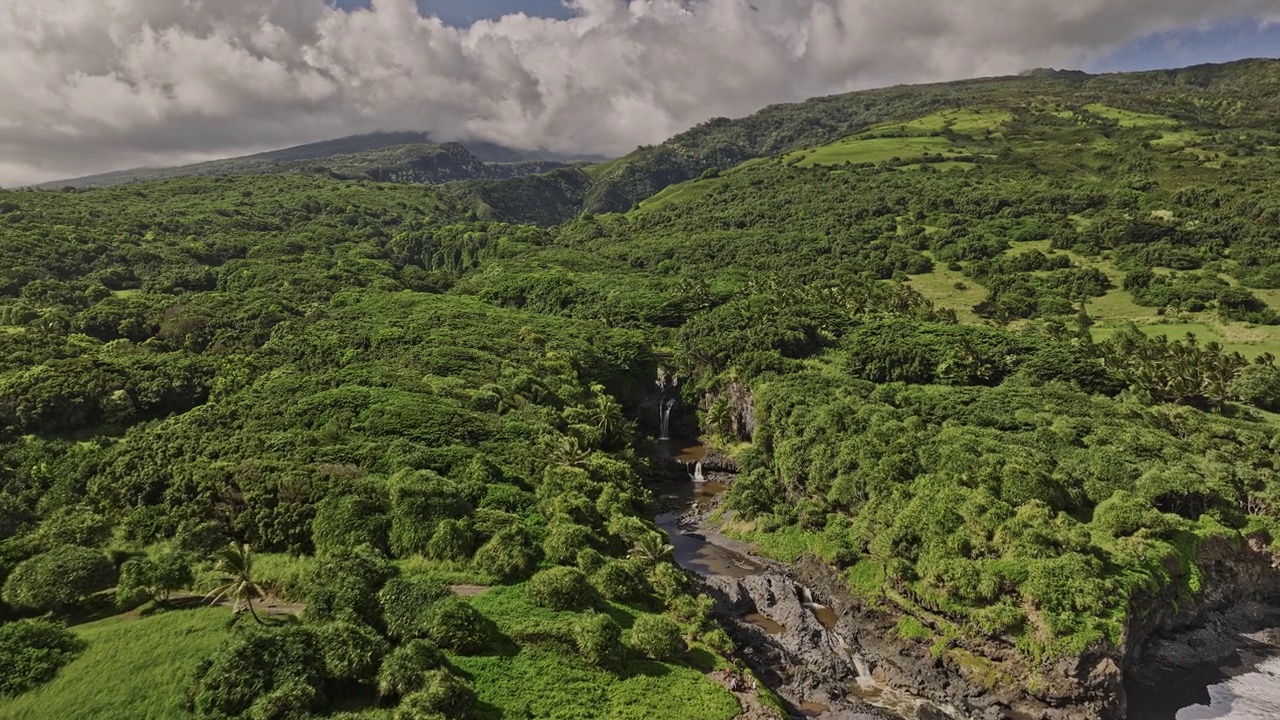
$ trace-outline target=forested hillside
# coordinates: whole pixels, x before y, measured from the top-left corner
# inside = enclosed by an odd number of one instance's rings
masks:
[[[1088,652],[1125,659],[1145,622],[1196,603],[1215,576],[1201,560],[1204,551],[1273,554],[1280,527],[1280,480],[1275,476],[1280,346],[1280,129],[1273,114],[1280,64],[1260,61],[1163,73],[1095,77],[1054,74],[862,93],[769,109],[744,121],[717,121],[613,163],[503,181],[430,187],[333,176],[379,177],[349,158],[325,173],[178,179],[74,192],[0,192],[0,572],[4,614],[0,717],[60,716],[86,705],[103,717],[436,717],[735,718],[740,699],[709,677],[733,652],[652,522],[658,468],[646,430],[655,427],[650,398],[660,362],[681,377],[682,428],[735,455],[741,468],[720,527],[783,562],[818,556],[860,602],[898,618],[901,640],[929,645],[947,668],[1033,694],[1058,660]],[[145,671],[97,684],[88,668],[110,643],[146,658],[128,639],[180,621],[199,642],[171,650],[184,680],[143,690]],[[264,615],[224,612],[182,610],[207,594]]]
[[[1037,72],[1014,78],[998,78],[934,85],[887,88],[770,107],[745,119],[713,119],[656,146],[642,147],[623,158],[584,170],[580,191],[568,202],[560,202],[558,221],[568,220],[579,212],[621,212],[673,184],[697,178],[709,170],[728,169],[746,161],[828,143],[888,121],[913,119],[943,110],[979,106],[1025,104],[1044,97],[1072,107],[1104,102],[1121,110],[1151,113],[1204,128],[1276,130],[1278,86],[1273,62],[1260,60],[1144,73],[1096,75],[1074,72]],[[499,217],[513,221],[545,222],[545,210],[524,201],[522,194],[508,198],[481,185],[476,191],[495,208]]]

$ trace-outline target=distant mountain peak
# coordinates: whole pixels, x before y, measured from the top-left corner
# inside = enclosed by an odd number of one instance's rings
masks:
[[[101,187],[193,176],[255,175],[295,171],[315,172],[321,170],[358,179],[385,180],[434,184],[459,180],[506,178],[563,167],[571,163],[600,161],[605,158],[544,151],[521,150],[483,141],[439,141],[426,132],[398,131],[356,135],[241,156],[182,166],[159,168],[137,168],[45,183],[40,188]],[[427,158],[435,158],[436,167],[423,165]],[[452,156],[453,162],[446,167],[442,156]],[[391,163],[383,169],[378,166],[379,158]],[[408,170],[406,163],[417,166]]]

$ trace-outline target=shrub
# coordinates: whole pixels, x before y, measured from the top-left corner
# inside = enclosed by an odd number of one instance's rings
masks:
[[[613,602],[633,602],[646,599],[652,593],[647,576],[645,564],[637,559],[610,559],[590,577],[591,586],[603,597]]]
[[[606,557],[598,551],[593,548],[585,548],[578,552],[576,559],[576,566],[586,574],[591,575],[604,566],[607,561]]]
[[[638,617],[628,634],[627,645],[650,659],[661,661],[674,659],[684,652],[685,647],[680,628],[676,622],[664,615],[645,614]]]
[[[132,558],[121,565],[116,594],[117,606],[124,607],[148,600],[161,604],[166,603],[172,592],[192,585],[194,581],[189,558],[182,554],[172,551],[166,551],[151,557]]]
[[[528,531],[521,526],[517,525],[502,530],[495,535],[478,550],[473,559],[473,566],[481,572],[503,581],[515,581],[527,576],[536,566],[538,559],[536,549]]]
[[[1274,411],[1280,410],[1280,370],[1270,364],[1252,364],[1239,371],[1231,385],[1232,394],[1240,400],[1265,410]]]
[[[527,590],[530,597],[536,604],[556,610],[578,610],[588,608],[594,603],[595,594],[582,571],[572,567],[556,567],[537,573],[528,583]]]
[[[608,615],[592,613],[578,618],[573,627],[573,636],[575,645],[580,655],[591,664],[602,667],[611,666],[620,659],[622,647],[620,626]]]
[[[443,561],[464,561],[470,558],[475,550],[475,533],[469,520],[446,519],[440,522],[426,548],[425,555],[431,559]]]
[[[389,545],[394,556],[400,558],[426,553],[431,540],[440,522],[446,519],[463,517],[469,513],[470,509],[455,483],[430,471],[406,472],[391,477]]]
[[[315,716],[308,710],[319,701],[319,693],[316,687],[301,681],[294,680],[285,682],[257,698],[250,707],[248,714],[249,720],[310,720]]]
[[[474,691],[470,684],[443,670],[430,670],[425,673],[422,689],[405,696],[393,717],[397,720],[420,720],[427,718],[443,717],[452,720],[466,720],[471,717],[476,699]]]
[[[584,526],[567,522],[557,522],[550,527],[542,546],[545,557],[553,563],[560,565],[570,565],[576,562],[579,552],[590,547],[594,541],[594,535],[590,529]]]
[[[384,697],[401,697],[422,689],[426,671],[441,667],[444,660],[439,650],[428,641],[416,639],[394,649],[384,660],[377,676],[379,694]]]
[[[278,628],[250,628],[229,639],[207,660],[197,668],[188,692],[190,707],[199,717],[214,718],[236,717],[244,714],[257,704],[255,715],[271,717],[272,708],[306,711],[318,695],[297,686],[318,689],[324,670],[315,633],[305,626],[291,625]],[[305,700],[305,704],[281,706],[280,700]]]
[[[383,624],[378,592],[396,573],[396,568],[375,550],[367,546],[357,548],[317,559],[311,571],[305,600],[307,605],[306,618],[311,621],[327,622],[341,620],[356,621],[380,629]]]
[[[668,601],[680,595],[688,593],[691,587],[688,577],[683,570],[671,563],[662,563],[655,567],[650,575],[650,581],[654,590],[664,601]]]
[[[1133,534],[1144,528],[1162,530],[1167,528],[1168,522],[1162,514],[1148,502],[1128,491],[1120,490],[1098,505],[1095,511],[1091,526],[1118,538]]]
[[[424,636],[438,646],[463,654],[469,654],[481,650],[489,639],[489,632],[486,618],[468,602],[454,595],[449,595],[436,603],[433,607],[424,629]]]
[[[17,695],[52,679],[60,668],[66,665],[87,647],[86,643],[61,624],[42,619],[24,619],[0,625],[0,695]]]
[[[388,649],[387,642],[368,626],[350,622],[332,622],[320,625],[314,629],[326,676],[335,680],[365,683],[373,681],[380,664]]]
[[[714,603],[709,596],[702,594],[687,594],[677,596],[666,603],[669,612],[676,620],[700,629],[707,621]]]
[[[388,536],[389,522],[385,507],[374,498],[360,493],[346,494],[330,494],[316,506],[316,515],[312,522],[312,538],[317,554],[331,553],[366,544],[385,552],[388,546]]]
[[[4,583],[3,600],[15,608],[39,611],[61,611],[73,606],[89,595],[111,586],[115,580],[115,569],[102,552],[78,546],[63,546],[31,558],[19,564]]]
[[[715,627],[706,632],[700,637],[700,641],[718,654],[727,657],[731,656],[735,649],[732,641],[728,634],[721,628]]]
[[[449,589],[440,583],[423,579],[398,577],[388,581],[379,594],[383,618],[388,635],[393,638],[404,639],[421,636],[425,631],[435,604],[440,600],[450,595]]]

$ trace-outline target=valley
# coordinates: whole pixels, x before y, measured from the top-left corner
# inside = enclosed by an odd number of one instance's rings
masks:
[[[369,137],[166,175],[121,176],[85,189],[0,191],[0,634],[0,717],[199,718],[762,720],[791,716],[981,720],[1185,720],[1192,704],[1264,703],[1274,690],[1268,628],[1244,626],[1280,606],[1280,424],[1280,128],[1274,124],[1280,61],[1250,61],[1164,72],[1104,75],[1051,73],[869,91],[768,108],[742,120],[717,119],[618,159],[482,157],[468,147]],[[1129,690],[1171,668],[1200,678],[1186,705],[1137,708]],[[1213,652],[1213,668],[1176,665],[1188,637]]]

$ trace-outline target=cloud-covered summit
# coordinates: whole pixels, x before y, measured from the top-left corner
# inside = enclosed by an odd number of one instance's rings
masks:
[[[1150,33],[1244,17],[1280,17],[1280,0],[774,0],[570,0],[570,19],[535,18],[517,14],[459,29],[419,14],[414,0],[374,0],[367,10],[345,11],[318,0],[0,0],[0,185],[27,183],[130,166],[174,164],[376,130],[426,130],[441,138],[487,140],[519,147],[615,154],[660,140],[710,117],[746,115],[764,105],[878,85],[1010,73],[1034,66],[1067,66]]]

